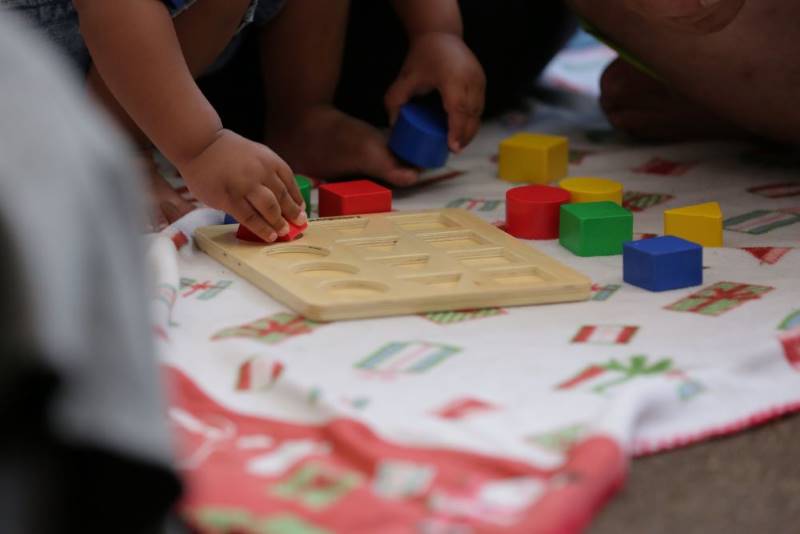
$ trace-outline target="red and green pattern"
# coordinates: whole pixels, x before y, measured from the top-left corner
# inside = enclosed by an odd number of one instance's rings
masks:
[[[221,330],[212,336],[213,341],[231,338],[250,338],[268,344],[277,344],[289,338],[310,333],[324,325],[295,314],[283,312],[246,324]]]
[[[189,278],[180,278],[181,291],[184,291],[181,296],[185,298],[195,296],[199,300],[211,300],[220,294],[224,290],[231,286],[233,282],[229,280],[222,280],[215,282],[207,281],[199,282],[195,279]]]
[[[800,328],[800,309],[798,309],[789,314],[780,324],[778,328],[779,330],[784,331],[792,330],[796,328]]]
[[[505,201],[501,199],[495,199],[473,198],[462,197],[449,202],[446,207],[449,208],[459,208],[471,211],[492,212],[504,205]]]
[[[623,207],[633,212],[640,212],[657,205],[665,203],[673,199],[674,196],[664,193],[650,193],[631,191],[626,191],[623,196]]]
[[[776,210],[767,210],[762,209],[756,210],[724,220],[724,228],[729,231],[733,231],[755,235],[762,235],[780,228],[800,223],[800,215],[788,211]]]
[[[611,298],[616,292],[620,290],[622,286],[618,284],[611,284],[605,285],[593,284],[591,290],[593,295],[592,298],[593,301],[605,301]]]
[[[221,508],[207,507],[195,512],[193,523],[203,532],[226,533],[255,533],[278,534],[332,534],[330,531],[316,527],[300,517],[286,513],[279,513],[263,518],[257,517],[248,510],[236,508]]]
[[[500,308],[489,308],[485,309],[470,309],[454,311],[434,312],[422,315],[430,321],[440,325],[446,325],[473,320],[504,315],[508,312]]]
[[[287,480],[278,483],[271,489],[270,493],[277,497],[297,502],[306,507],[313,510],[322,510],[333,505],[362,484],[363,479],[360,473],[316,461],[312,461],[304,465],[290,476]]]
[[[549,451],[557,453],[566,453],[572,446],[583,438],[587,430],[586,425],[582,424],[575,424],[555,430],[551,432],[535,435],[526,438],[526,442],[530,443]]]
[[[779,339],[783,348],[785,357],[788,364],[796,371],[800,372],[800,327],[799,327],[792,330],[781,333]]]
[[[773,287],[732,282],[720,282],[701,290],[665,308],[672,311],[696,313],[709,316],[719,316],[736,308],[747,302],[760,299],[765,294],[773,290]]]
[[[629,364],[624,364],[614,359],[604,364],[594,364],[585,368],[576,375],[556,387],[560,390],[573,390],[589,383],[593,384],[591,391],[598,394],[604,394],[610,389],[620,386],[635,379],[648,376],[662,375],[674,369],[672,359],[666,358],[650,363],[646,355],[636,355],[629,358]],[[613,376],[611,380],[601,381],[597,384],[599,378]]]
[[[628,344],[638,331],[640,327],[629,325],[587,325],[580,328],[570,342],[575,343],[602,344],[608,345],[621,344]]]
[[[633,169],[634,172],[664,176],[683,176],[696,165],[694,162],[680,162],[656,157]]]
[[[793,249],[789,248],[783,247],[746,247],[742,249],[747,252],[760,261],[761,264],[775,265],[789,252]]]
[[[750,188],[746,191],[753,194],[772,199],[787,198],[796,196],[800,196],[800,182],[794,181],[796,182],[785,182],[769,184]]]

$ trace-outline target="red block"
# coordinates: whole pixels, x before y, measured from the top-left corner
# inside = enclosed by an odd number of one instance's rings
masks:
[[[301,236],[303,232],[307,229],[308,225],[307,223],[302,226],[298,226],[288,221],[289,229],[289,233],[282,237],[278,237],[277,242],[289,242]],[[236,234],[236,237],[241,240],[250,242],[268,244],[259,237],[248,228],[242,224],[240,224]]]
[[[528,239],[555,239],[559,237],[560,208],[562,204],[570,203],[570,193],[560,188],[541,185],[529,185],[510,189],[506,195],[506,202],[507,212],[506,231],[517,238]]]
[[[358,180],[354,181],[326,184],[319,187],[319,217],[326,217],[388,212],[392,210],[392,191],[369,180]]]

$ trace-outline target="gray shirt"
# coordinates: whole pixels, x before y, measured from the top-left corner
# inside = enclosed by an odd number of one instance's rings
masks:
[[[180,487],[172,471],[172,447],[166,425],[147,309],[142,243],[137,232],[142,215],[138,177],[132,171],[131,157],[123,140],[89,104],[72,72],[57,61],[48,46],[28,34],[19,18],[0,11],[0,423],[0,532],[69,532],[73,520],[82,532],[91,532],[93,522],[106,524],[107,532],[159,531]],[[120,528],[106,522],[119,514]]]

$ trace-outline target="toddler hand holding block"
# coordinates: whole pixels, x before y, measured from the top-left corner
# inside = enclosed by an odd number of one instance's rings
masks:
[[[435,168],[444,166],[449,156],[448,142],[448,131],[446,117],[432,110],[414,103],[408,103],[401,108],[390,138],[389,147],[400,159],[414,166],[422,168]]]

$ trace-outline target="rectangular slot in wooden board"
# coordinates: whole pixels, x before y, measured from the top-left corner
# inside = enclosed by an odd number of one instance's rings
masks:
[[[236,239],[236,224],[199,228],[195,233],[196,242],[202,250],[298,313],[312,320],[331,321],[463,309],[514,306],[586,300],[590,295],[591,282],[588,278],[466,211],[459,209],[444,209],[409,213],[399,212],[319,219],[311,222],[302,237],[293,242],[268,245],[250,243]]]

